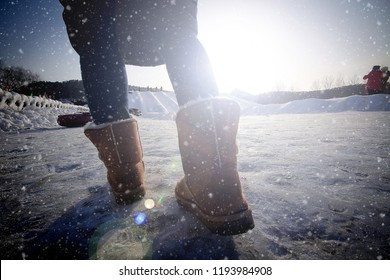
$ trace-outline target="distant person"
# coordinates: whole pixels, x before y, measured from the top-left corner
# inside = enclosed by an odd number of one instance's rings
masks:
[[[107,178],[117,202],[122,203],[130,203],[142,198],[145,194],[143,152],[136,120],[131,117],[128,110],[128,85],[125,64],[144,66],[153,66],[165,64],[180,107],[176,119],[180,152],[182,160],[184,175],[177,183],[175,193],[177,202],[198,217],[212,232],[224,235],[231,235],[245,232],[254,227],[251,210],[243,195],[237,167],[237,149],[236,138],[240,114],[238,104],[232,100],[217,98],[218,90],[206,52],[197,37],[197,0],[127,0],[117,1],[101,0],[91,1],[59,0],[64,7],[63,16],[71,44],[79,55],[83,82],[93,122],[85,127],[85,134],[96,147],[100,157],[107,169]]]
[[[383,74],[381,70],[379,65],[375,65],[377,66],[373,66],[372,70],[366,75],[362,78],[365,80],[367,80],[367,82],[365,88],[368,94],[376,94],[382,92],[382,78]]]
[[[388,82],[390,76],[390,72],[387,66],[381,68],[382,74],[382,91],[387,93],[389,92],[389,87],[387,82]]]

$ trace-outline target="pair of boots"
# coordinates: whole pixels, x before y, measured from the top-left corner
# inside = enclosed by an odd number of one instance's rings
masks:
[[[195,102],[180,109],[176,119],[180,152],[182,160],[184,175],[176,185],[175,192],[177,202],[187,210],[195,214],[206,227],[214,233],[222,235],[231,235],[243,233],[254,227],[251,211],[243,195],[237,168],[237,155],[238,151],[236,140],[240,111],[238,104],[233,101],[226,99],[213,98]],[[86,135],[96,147],[99,153],[99,157],[104,163],[107,169],[107,178],[117,202],[122,203],[130,203],[143,197],[145,193],[144,178],[144,164],[142,158],[142,148],[136,120],[131,119],[97,126],[87,126],[85,130]]]

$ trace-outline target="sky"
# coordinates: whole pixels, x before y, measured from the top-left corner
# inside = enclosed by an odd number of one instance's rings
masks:
[[[375,65],[390,66],[390,0],[298,0],[294,1],[282,0],[265,1],[261,0],[199,0],[198,11],[199,38],[209,54],[221,93],[239,89],[255,94],[263,92],[285,90],[309,90],[323,88],[327,80],[336,85],[364,82],[361,78]],[[81,79],[78,55],[70,45],[61,16],[62,8],[58,0],[42,0],[36,1],[15,0],[0,2],[0,58],[9,65],[22,66],[40,75],[43,80],[52,81],[61,81],[73,79]],[[154,67],[141,67],[127,66],[129,84],[143,86],[160,87],[172,89],[164,66]]]

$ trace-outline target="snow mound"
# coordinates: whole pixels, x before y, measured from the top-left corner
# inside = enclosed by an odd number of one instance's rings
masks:
[[[39,108],[34,106],[30,106],[21,111],[8,108],[0,109],[0,131],[15,131],[27,129],[47,129],[56,127],[60,127],[57,123],[57,117],[60,115],[77,113],[80,112],[78,109],[73,108],[69,109],[59,108]]]
[[[365,96],[355,95],[343,98],[325,99],[317,99],[313,98],[301,100],[292,101],[285,104],[256,105],[252,107],[246,106],[242,114],[249,115],[278,114],[294,114],[317,113],[333,113],[351,111],[390,111],[390,94],[378,94],[376,95]]]
[[[343,98],[325,99],[319,99],[313,98],[293,101],[283,104],[275,104],[261,105],[251,101],[228,95],[228,97],[236,101],[240,104],[242,115],[255,115],[278,114],[294,114],[317,113],[331,113],[351,111],[390,111],[390,94],[378,94],[366,96],[355,95]],[[144,117],[149,117],[161,119],[168,119],[173,117],[179,108],[175,96],[174,92],[144,92],[134,91],[129,94],[129,108],[135,108],[140,109]]]
[[[156,92],[152,92],[148,91],[144,92],[137,91],[129,92],[128,105],[129,108],[135,108],[139,109],[144,117],[163,119],[169,119],[173,118],[179,107],[177,103],[175,94],[172,92],[166,92],[162,91]]]
[[[344,112],[349,111],[390,111],[390,94],[376,94],[378,95],[360,96],[356,95],[343,98],[325,99],[313,99],[298,100],[282,104],[277,104],[261,105],[247,100],[232,96],[228,96],[240,104],[242,115],[261,115],[284,114],[330,113]],[[79,112],[78,107],[70,108],[43,108],[32,106],[28,106],[21,110],[17,110],[10,108],[0,108],[0,131],[15,131],[23,129],[29,129],[52,128],[59,127],[57,123],[57,116],[65,114],[70,114]],[[179,108],[174,93],[161,91],[157,92],[145,91],[147,92],[134,91],[129,93],[128,107],[139,109],[142,113],[142,118],[159,119],[173,119]]]

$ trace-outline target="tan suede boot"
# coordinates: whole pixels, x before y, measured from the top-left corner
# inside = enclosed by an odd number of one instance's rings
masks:
[[[142,159],[143,153],[136,120],[131,119],[121,121],[99,125],[90,124],[85,127],[85,134],[96,147],[99,153],[99,157],[103,162],[107,169],[107,178],[117,202],[120,203],[130,203],[141,198],[145,195],[144,180],[144,163]]]
[[[186,106],[179,111],[176,119],[182,163],[185,175],[177,184],[175,191],[177,202],[198,217],[203,224],[213,232],[222,235],[231,235],[243,233],[254,227],[254,223],[251,211],[243,195],[237,168],[237,157],[238,149],[236,143],[236,138],[240,113],[239,105],[232,100],[215,98],[203,100]]]

